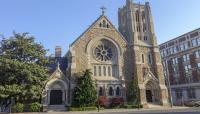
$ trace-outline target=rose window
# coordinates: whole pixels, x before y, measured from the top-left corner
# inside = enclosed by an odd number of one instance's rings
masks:
[[[112,59],[113,55],[111,47],[107,46],[108,45],[100,44],[102,45],[98,45],[95,49],[95,58],[96,56],[97,60],[104,61],[108,61]]]

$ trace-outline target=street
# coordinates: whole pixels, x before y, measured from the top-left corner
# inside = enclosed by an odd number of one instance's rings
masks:
[[[101,110],[100,112],[94,111],[90,111],[74,112],[56,112],[40,113],[41,114],[200,114],[200,108],[176,108],[170,109],[171,108],[167,109],[143,109],[139,110],[133,109],[121,109],[105,110]],[[40,114],[38,113],[16,113],[19,114]]]

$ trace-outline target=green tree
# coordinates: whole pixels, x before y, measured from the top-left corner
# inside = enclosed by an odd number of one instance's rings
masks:
[[[137,80],[135,77],[129,85],[128,91],[127,95],[128,94],[127,98],[128,96],[128,103],[133,104],[140,104],[140,96],[139,87],[137,81]]]
[[[8,38],[3,38],[0,42],[0,99],[7,98],[5,97],[13,96],[20,102],[26,102],[39,101],[41,92],[42,92],[43,87],[48,75],[48,67],[47,69],[48,59],[44,56],[46,55],[46,51],[42,45],[34,41],[34,37],[28,35],[28,33],[13,33],[13,36],[12,36]]]
[[[94,105],[97,99],[97,93],[95,85],[95,83],[91,78],[91,74],[93,74],[89,71],[91,70],[86,70],[83,76],[80,77],[79,82],[77,86],[76,88],[75,86],[74,93],[73,97],[74,97],[73,101],[73,105],[75,106],[82,107],[86,106],[90,106]]]

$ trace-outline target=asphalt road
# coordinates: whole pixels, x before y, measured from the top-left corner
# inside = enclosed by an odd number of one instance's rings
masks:
[[[200,114],[200,108],[183,108],[181,109],[154,109],[156,110],[152,109],[148,109],[136,110],[119,110],[121,109],[117,110],[102,110],[99,112],[94,111],[88,112],[56,112],[40,113],[15,113],[18,114]]]

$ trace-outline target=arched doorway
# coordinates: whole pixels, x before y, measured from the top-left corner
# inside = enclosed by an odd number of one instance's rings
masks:
[[[146,90],[146,98],[147,102],[151,102],[149,103],[153,102],[152,98],[152,94],[151,90]]]
[[[158,85],[155,81],[151,80],[149,80],[146,84],[146,99],[147,103],[151,103],[155,104],[159,103],[160,96],[159,93],[159,89]]]
[[[61,105],[62,103],[62,96],[63,92],[60,90],[51,90],[50,95],[50,105]]]

